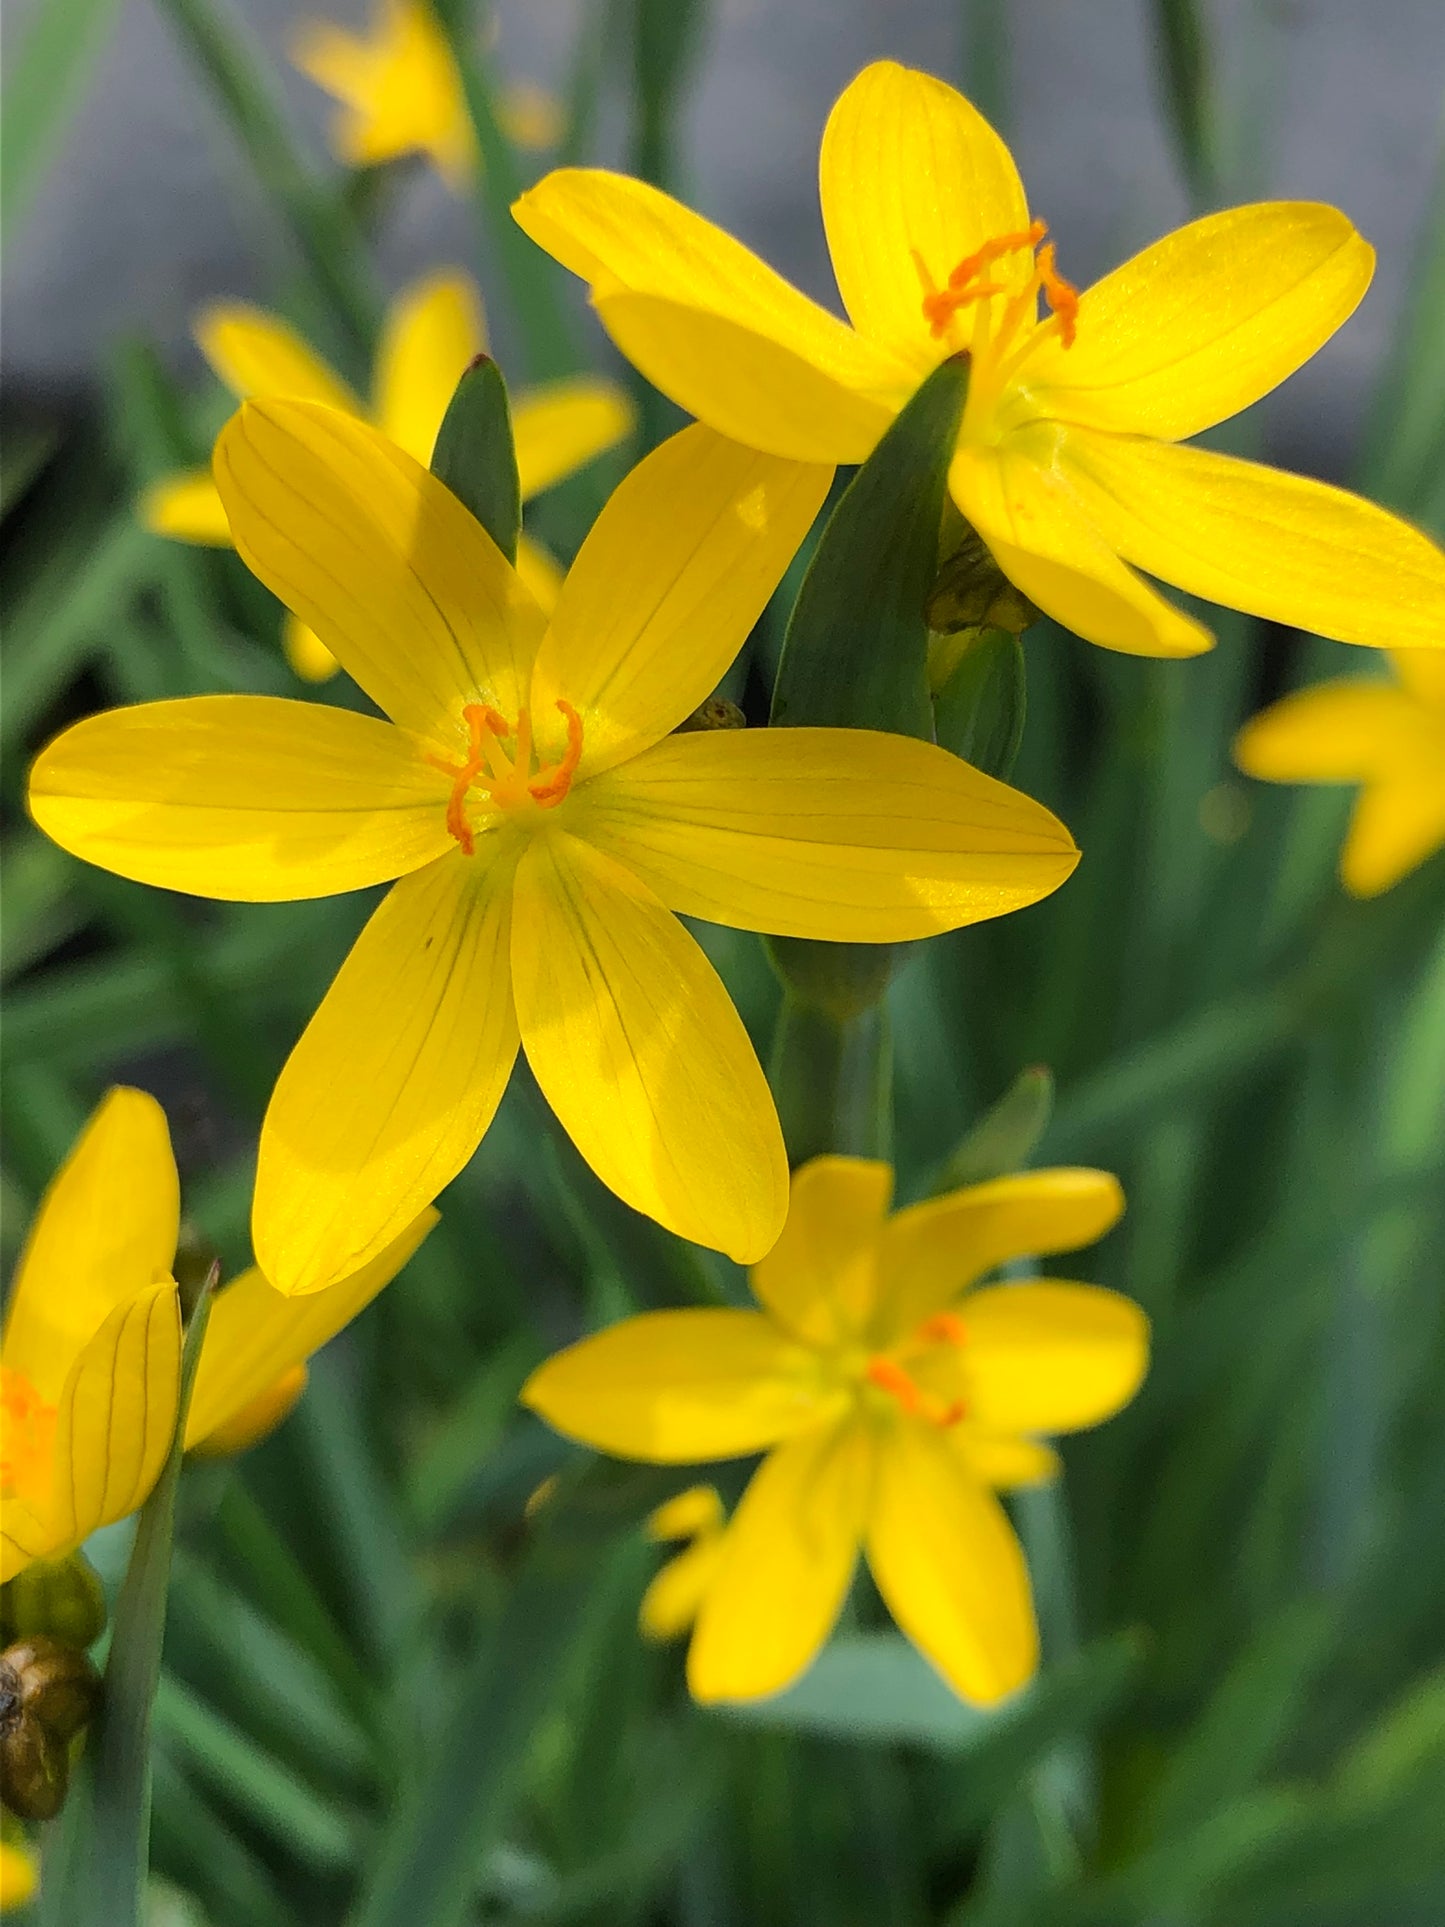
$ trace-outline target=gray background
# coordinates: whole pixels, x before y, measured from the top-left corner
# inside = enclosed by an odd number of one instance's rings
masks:
[[[141,329],[185,365],[189,316],[201,300],[225,293],[267,298],[282,273],[277,241],[224,125],[148,0],[125,0],[115,33],[96,66],[75,120],[6,255],[4,369],[13,391],[63,395],[86,383],[119,331]],[[1281,195],[1329,200],[1346,209],[1380,252],[1376,282],[1359,315],[1271,406],[1270,441],[1277,458],[1326,474],[1344,468],[1396,318],[1427,208],[1440,135],[1445,26],[1443,0],[1215,0],[1207,11],[1215,33],[1234,199]],[[830,101],[863,62],[886,53],[957,80],[968,9],[960,0],[715,0],[684,117],[682,191],[815,294],[833,300],[815,197],[816,142]],[[1064,272],[1084,283],[1188,212],[1161,114],[1149,7],[1140,0],[1014,0],[1009,10],[1009,128],[1034,208],[1052,223]],[[416,169],[393,202],[380,242],[388,283],[444,260],[475,261],[469,215],[427,170]],[[497,54],[504,73],[553,83],[562,76],[585,0],[501,0]],[[286,27],[321,6],[243,0],[243,12],[281,74],[286,103],[306,145],[323,161],[327,99],[284,62]],[[620,74],[601,124],[602,158],[615,158],[622,119]],[[332,17],[358,22],[368,13],[361,0],[329,0]],[[6,38],[23,34],[30,10],[15,8]]]

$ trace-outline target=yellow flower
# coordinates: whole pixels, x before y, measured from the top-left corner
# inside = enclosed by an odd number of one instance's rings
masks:
[[[1445,845],[1445,656],[1432,651],[1395,651],[1392,656],[1397,680],[1339,679],[1301,690],[1254,717],[1237,736],[1234,754],[1241,769],[1258,778],[1282,782],[1359,783],[1361,787],[1339,863],[1342,883],[1354,896],[1371,897],[1386,890]]]
[[[0,1912],[23,1908],[36,1893],[38,1885],[38,1869],[35,1856],[20,1840],[0,1839]]]
[[[105,1096],[46,1193],[19,1262],[0,1348],[0,1581],[8,1580],[36,1558],[55,1559],[144,1503],[169,1452],[178,1406],[181,1322],[172,1268],[179,1228],[179,1186],[164,1113],[152,1096],[119,1086]],[[373,1263],[329,1292],[298,1305],[273,1290],[253,1267],[220,1291],[213,1304],[186,1426],[186,1445],[203,1447],[352,1318],[400,1268],[436,1220],[432,1211],[419,1216]]]
[[[1037,1642],[1024,1558],[993,1491],[1052,1477],[1057,1460],[1036,1435],[1071,1431],[1103,1421],[1131,1398],[1146,1368],[1147,1324],[1135,1304],[1104,1289],[1046,1279],[965,1290],[1012,1256],[1070,1249],[1101,1236],[1123,1209],[1117,1181],[1100,1171],[1057,1169],[1003,1179],[888,1214],[893,1175],[886,1163],[827,1156],[798,1171],[784,1235],[750,1277],[761,1310],[689,1310],[646,1313],[574,1345],[537,1368],[521,1399],[566,1436],[622,1457],[658,1463],[689,1463],[765,1452],[706,1572],[687,1664],[690,1689],[700,1701],[752,1699],[783,1690],[806,1669],[828,1636],[848,1591],[860,1548],[897,1624],[961,1696],[988,1704],[1020,1687],[1035,1669]]]
[[[1080,296],[1061,276],[1005,144],[966,100],[941,82],[886,61],[867,67],[837,100],[827,123],[819,165],[823,220],[849,326],[799,293],[730,236],[650,186],[603,170],[559,169],[518,200],[513,213],[530,237],[590,283],[597,313],[618,346],[656,386],[702,420],[748,445],[811,462],[859,462],[934,366],[958,350],[971,355],[971,386],[950,479],[952,496],[1013,582],[1045,612],[1094,643],[1143,655],[1186,656],[1211,646],[1210,632],[1156,593],[1136,569],[1216,602],[1353,643],[1432,646],[1445,639],[1445,557],[1420,531],[1339,489],[1179,443],[1255,402],[1313,354],[1358,304],[1371,276],[1373,253],[1340,212],[1317,204],[1259,204],[1208,216],[1160,240]]]
[[[430,461],[437,434],[459,378],[487,342],[479,293],[468,276],[446,269],[413,284],[391,305],[377,357],[369,409],[284,321],[238,302],[215,304],[201,312],[194,335],[213,372],[240,398],[269,395],[308,398],[375,422],[386,435],[424,465]],[[632,406],[614,383],[587,376],[554,381],[518,395],[512,404],[515,445],[523,501],[550,488],[621,440],[633,426]],[[155,533],[194,543],[229,546],[232,538],[225,510],[209,468],[166,477],[146,492],[139,509],[143,520]],[[338,670],[334,656],[299,619],[289,615],[284,630],[285,649],[295,672],[305,680],[324,681]],[[517,566],[537,600],[550,610],[560,585],[560,571],[543,547],[521,536]]]
[[[476,141],[452,50],[431,7],[423,0],[383,0],[371,37],[356,35],[325,21],[305,22],[295,35],[291,47],[292,63],[342,104],[331,131],[334,152],[347,167],[373,166],[417,151],[428,155],[454,190],[464,190],[477,167]]]
[[[671,732],[714,690],[761,613],[822,502],[828,472],[744,449],[695,424],[654,451],[616,490],[582,546],[549,622],[483,529],[435,478],[365,423],[309,401],[248,402],[220,436],[215,470],[241,556],[318,634],[390,720],[266,697],[221,696],[125,708],[77,723],[40,754],[31,777],[34,820],[64,848],[135,880],[227,900],[273,901],[327,895],[397,878],[283,1070],[262,1131],[252,1233],[259,1263],[283,1291],[318,1289],[375,1255],[469,1160],[496,1110],[521,1041],[540,1088],[585,1158],[617,1195],[678,1233],[751,1262],[773,1243],[786,1213],[787,1165],[773,1102],[749,1040],[720,980],[674,913],[792,936],[882,942],[918,938],[1021,907],[1056,889],[1078,861],[1070,836],[1048,811],[930,744],[876,732],[824,729]]]
[[[668,1559],[649,1583],[639,1609],[640,1627],[647,1637],[658,1641],[676,1638],[692,1627],[716,1572],[725,1539],[725,1518],[720,1496],[712,1485],[700,1484],[687,1489],[654,1510],[645,1523],[648,1536],[658,1542],[687,1540],[685,1548]]]

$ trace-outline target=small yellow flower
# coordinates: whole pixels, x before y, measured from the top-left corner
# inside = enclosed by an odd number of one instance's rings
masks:
[[[460,376],[486,344],[485,318],[476,285],[461,271],[442,270],[412,285],[396,298],[388,314],[377,358],[369,408],[281,319],[241,303],[220,303],[203,310],[194,331],[198,345],[217,377],[239,397],[278,396],[311,399],[371,421],[419,462],[429,464],[440,426]],[[565,479],[630,433],[634,411],[620,388],[604,379],[584,376],[547,383],[513,398],[513,423],[521,492],[524,502]],[[230,524],[209,467],[168,476],[146,492],[140,504],[141,518],[157,534],[204,545],[231,546]],[[283,630],[287,657],[302,679],[321,682],[337,672],[336,658],[293,614]],[[535,597],[547,610],[554,604],[562,576],[547,551],[523,535],[518,542],[518,568]]]
[[[0,1581],[8,1580],[34,1560],[59,1558],[101,1526],[128,1515],[145,1501],[170,1449],[178,1402],[182,1327],[172,1267],[179,1229],[179,1186],[164,1113],[152,1096],[119,1086],[104,1098],[46,1193],[19,1262],[0,1348]],[[187,1421],[186,1446],[205,1447],[361,1310],[406,1261],[436,1219],[431,1211],[419,1216],[376,1261],[329,1292],[299,1304],[283,1298],[252,1267],[220,1291],[213,1304]]]
[[[712,1485],[701,1484],[690,1487],[654,1510],[645,1523],[648,1536],[658,1542],[685,1540],[689,1542],[660,1568],[647,1587],[639,1608],[639,1622],[644,1635],[657,1641],[676,1638],[692,1628],[719,1564],[725,1537],[725,1517],[720,1496]]]
[[[822,211],[837,282],[851,327],[803,296],[729,235],[647,184],[602,170],[559,169],[519,199],[513,211],[526,233],[590,284],[597,313],[618,346],[655,385],[699,418],[747,445],[811,462],[860,462],[935,365],[959,350],[971,356],[971,387],[950,477],[951,494],[1011,580],[1040,608],[1089,641],[1137,654],[1186,657],[1212,645],[1210,631],[1153,591],[1138,569],[1206,599],[1352,643],[1428,647],[1445,641],[1445,556],[1419,531],[1353,494],[1181,442],[1253,403],[1301,365],[1353,311],[1370,280],[1374,254],[1340,212],[1319,204],[1265,203],[1207,216],[1158,241],[1081,295],[1063,278],[1005,144],[969,103],[941,81],[883,61],[855,78],[831,110],[819,158]]]
[[[0,1912],[13,1910],[26,1906],[38,1890],[38,1867],[35,1855],[20,1841],[7,1838],[0,1841]]]
[[[475,137],[452,50],[432,8],[423,0],[383,0],[371,37],[356,35],[325,21],[306,22],[292,39],[292,63],[342,104],[331,133],[334,151],[343,164],[353,167],[373,166],[416,152],[427,154],[454,190],[464,190],[478,165]]]
[[[1241,769],[1255,777],[1278,782],[1355,783],[1362,785],[1341,855],[1340,873],[1345,889],[1362,898],[1384,892],[1445,845],[1445,653],[1400,650],[1392,654],[1396,680],[1339,679],[1299,691],[1254,717],[1237,736],[1234,755]]]
[[[316,1290],[372,1258],[467,1163],[491,1120],[521,1044],[544,1095],[595,1172],[626,1201],[683,1236],[753,1261],[774,1242],[787,1210],[787,1166],[771,1093],[724,985],[674,913],[785,935],[880,943],[918,938],[1022,907],[1059,887],[1078,861],[1069,833],[1047,810],[929,743],[856,729],[673,731],[716,688],[783,575],[826,494],[828,471],[755,453],[694,424],[653,452],[616,490],[584,542],[549,621],[483,529],[433,476],[362,421],[309,401],[249,401],[220,435],[215,472],[242,558],[322,639],[389,719],[266,697],[224,696],[140,705],[83,720],[42,751],[31,775],[30,806],[39,826],[71,852],[138,881],[229,900],[288,901],[400,880],[380,905],[281,1074],[261,1134],[252,1234],[259,1263],[283,1291]]]
[[[691,1692],[702,1701],[753,1699],[783,1690],[807,1668],[828,1636],[849,1588],[860,1547],[896,1623],[963,1697],[990,1704],[1024,1684],[1037,1666],[1037,1641],[1024,1558],[993,1491],[1052,1477],[1057,1460],[1037,1435],[1071,1431],[1103,1421],[1131,1398],[1146,1368],[1147,1323],[1135,1304],[1101,1288],[1044,1280],[967,1289],[1014,1255],[1068,1250],[1101,1236],[1123,1209],[1117,1181],[1100,1171],[1056,1169],[1003,1179],[888,1214],[893,1175],[885,1163],[826,1156],[799,1170],[784,1235],[750,1276],[760,1309],[649,1312],[580,1342],[541,1365],[524,1386],[521,1399],[566,1436],[624,1458],[674,1464],[767,1453],[716,1545],[702,1521],[705,1573],[672,1617],[679,1628],[689,1602],[698,1607],[687,1667]]]

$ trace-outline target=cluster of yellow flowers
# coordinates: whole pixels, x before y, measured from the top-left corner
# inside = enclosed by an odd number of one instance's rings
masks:
[[[1123,1209],[1116,1181],[1095,1170],[1038,1170],[888,1213],[893,1175],[882,1162],[823,1156],[790,1176],[772,1092],[723,985],[681,916],[784,937],[879,945],[924,938],[1030,905],[1064,884],[1080,854],[1049,810],[930,743],[875,730],[818,728],[678,732],[727,672],[816,519],[838,464],[862,462],[935,367],[966,355],[971,376],[948,487],[1004,574],[1036,606],[1091,643],[1143,655],[1192,656],[1213,638],[1144,578],[1331,638],[1393,650],[1398,678],[1308,689],[1252,723],[1238,746],[1244,768],[1272,778],[1363,781],[1344,877],[1360,893],[1381,889],[1445,841],[1445,557],[1418,529],[1346,492],[1184,443],[1283,381],[1347,319],[1369,284],[1373,253],[1340,212],[1273,202],[1198,219],[1079,293],[1065,280],[1003,142],[960,94],[886,61],[865,69],[832,109],[820,154],[823,217],[847,324],[801,295],[733,239],[649,185],[598,169],[553,171],[516,204],[525,233],[588,283],[596,313],[626,359],[696,420],[639,462],[610,497],[566,575],[533,543],[512,563],[426,464],[447,402],[485,336],[476,291],[452,272],[410,289],[390,314],[368,407],[282,323],[232,305],[201,317],[201,349],[243,403],[217,439],[212,471],[168,480],[142,506],[152,528],[191,541],[229,543],[289,610],[289,657],[304,679],[345,670],[380,713],[244,694],[147,703],[84,719],[42,750],[29,780],[33,819],[62,848],[131,880],[211,898],[273,903],[391,884],[280,1075],[261,1131],[250,1270],[217,1298],[184,1438],[232,1450],[276,1421],[304,1384],[304,1360],[391,1279],[431,1226],[434,1199],[474,1154],[521,1052],[583,1158],[617,1195],[673,1232],[747,1263],[758,1309],[657,1311],[584,1339],[537,1370],[523,1399],[562,1433],[620,1457],[680,1465],[766,1453],[730,1520],[709,1486],[686,1491],[652,1520],[654,1535],[691,1541],[647,1595],[651,1631],[692,1631],[688,1681],[703,1701],[776,1693],[803,1671],[835,1623],[861,1551],[897,1623],[961,1695],[991,1703],[1029,1678],[1037,1657],[1027,1572],[995,1492],[1053,1475],[1049,1436],[1099,1422],[1132,1397],[1147,1361],[1143,1314],[1115,1293],[1062,1281],[979,1283],[1002,1265],[1095,1240]],[[178,1186],[162,1113],[139,1091],[106,1097],[48,1194],[24,1257],[4,1337],[3,1575],[64,1551],[143,1501],[168,1450],[179,1399]],[[420,145],[453,175],[475,164],[454,71],[428,15],[394,3],[377,44],[318,29],[298,57],[347,103],[343,151],[358,164]],[[582,378],[521,396],[514,417],[523,497],[546,488],[630,433],[630,408],[610,382]]]

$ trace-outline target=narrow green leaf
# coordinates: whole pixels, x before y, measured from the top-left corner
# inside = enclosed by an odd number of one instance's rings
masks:
[[[992,1108],[979,1120],[938,1169],[926,1188],[934,1195],[963,1186],[982,1183],[1019,1170],[1027,1163],[1049,1124],[1054,1102],[1054,1080],[1047,1066],[1033,1066],[1025,1069]]]
[[[1026,710],[1026,671],[1020,638],[997,629],[985,629],[969,644],[936,697],[935,726],[938,743],[983,772],[1004,782],[1010,778],[1022,743]]]
[[[465,505],[509,561],[515,563],[521,518],[520,487],[506,383],[494,359],[479,354],[460,378],[439,430],[431,460],[431,471]]]
[[[9,242],[20,227],[44,169],[76,107],[118,11],[114,0],[47,0],[29,11],[29,26],[17,53],[9,58],[0,105],[0,228]]]
[[[1218,186],[1209,49],[1198,0],[1154,0],[1153,12],[1166,98],[1167,118],[1191,201],[1201,210],[1210,202]]]

